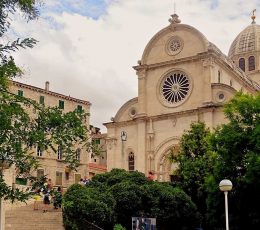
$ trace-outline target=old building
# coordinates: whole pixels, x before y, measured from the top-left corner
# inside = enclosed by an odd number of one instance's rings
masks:
[[[137,66],[134,66],[138,79],[138,96],[126,102],[119,110],[111,122],[103,124],[107,127],[107,160],[108,170],[115,168],[123,168],[130,171],[138,170],[147,174],[150,171],[154,171],[157,180],[162,181],[170,180],[170,176],[174,168],[167,158],[170,151],[178,151],[180,138],[184,131],[189,129],[191,122],[203,121],[210,129],[226,121],[222,109],[223,104],[232,98],[236,92],[241,90],[246,93],[255,94],[259,91],[260,75],[260,26],[256,24],[254,14],[252,18],[252,24],[242,31],[231,45],[228,58],[199,31],[191,26],[183,24],[175,13],[169,21],[169,25],[161,30],[149,41]]]
[[[74,183],[76,183],[85,176],[88,176],[89,153],[87,153],[85,149],[77,148],[77,157],[80,161],[80,165],[77,171],[72,171],[68,168],[65,165],[61,160],[62,156],[62,150],[58,149],[58,152],[56,153],[49,149],[45,150],[40,149],[36,146],[32,146],[32,151],[39,160],[40,166],[37,171],[33,172],[35,176],[47,175],[47,177],[52,179],[54,185],[66,187]],[[81,109],[88,113],[90,112],[90,102],[63,95],[49,90],[49,82],[46,82],[44,89],[25,84],[18,82],[13,81],[10,87],[10,91],[21,96],[32,99],[46,106],[54,107],[58,106],[62,111],[67,112],[72,111],[76,109]],[[14,174],[10,180],[10,176],[8,181],[12,180],[12,183],[24,184],[28,183],[21,178],[15,178]],[[89,129],[89,117],[87,117],[86,121],[86,125]],[[33,113],[31,110],[32,115],[33,117]],[[11,168],[9,171],[13,170]]]
[[[98,149],[99,154],[97,155],[91,154],[90,161],[88,165],[89,171],[89,177],[91,178],[97,174],[103,173],[107,171],[107,160],[106,141],[106,136],[108,136],[104,133],[101,133],[99,128],[91,126],[93,127],[90,128],[92,144],[96,146]]]

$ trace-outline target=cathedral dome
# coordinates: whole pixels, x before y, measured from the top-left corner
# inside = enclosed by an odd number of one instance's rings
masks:
[[[255,9],[253,12],[251,25],[247,26],[242,32],[240,32],[233,42],[229,50],[229,54],[228,55],[229,57],[237,67],[241,70],[252,80],[260,84],[260,25],[255,24],[255,20],[256,16],[254,15],[255,11]]]
[[[253,23],[247,27],[241,32],[238,35],[233,42],[229,50],[228,56],[232,59],[235,56],[239,55],[243,55],[247,53],[255,52],[260,51],[260,25],[258,25],[254,23]]]

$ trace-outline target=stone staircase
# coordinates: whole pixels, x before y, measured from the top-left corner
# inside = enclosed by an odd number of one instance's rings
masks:
[[[48,212],[47,210],[44,214],[40,206],[39,210],[33,210],[33,205],[32,204],[21,207],[20,207],[13,209],[7,210],[5,214],[6,215],[5,224],[5,230],[64,230],[64,228],[62,222],[62,213],[60,209],[56,210],[52,209],[52,206],[50,206]]]

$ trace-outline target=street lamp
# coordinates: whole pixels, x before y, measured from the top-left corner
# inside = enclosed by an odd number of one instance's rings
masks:
[[[121,140],[122,142],[127,140],[127,133],[124,131],[122,131],[121,134]]]
[[[229,192],[232,188],[232,182],[230,180],[226,179],[222,180],[219,184],[219,186],[220,190],[224,192],[225,198],[225,208],[226,224],[226,230],[229,230],[229,226],[228,213],[228,190]]]

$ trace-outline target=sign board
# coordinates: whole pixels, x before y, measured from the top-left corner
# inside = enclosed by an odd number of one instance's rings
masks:
[[[156,230],[156,218],[152,218],[138,217],[132,217],[132,230]]]

